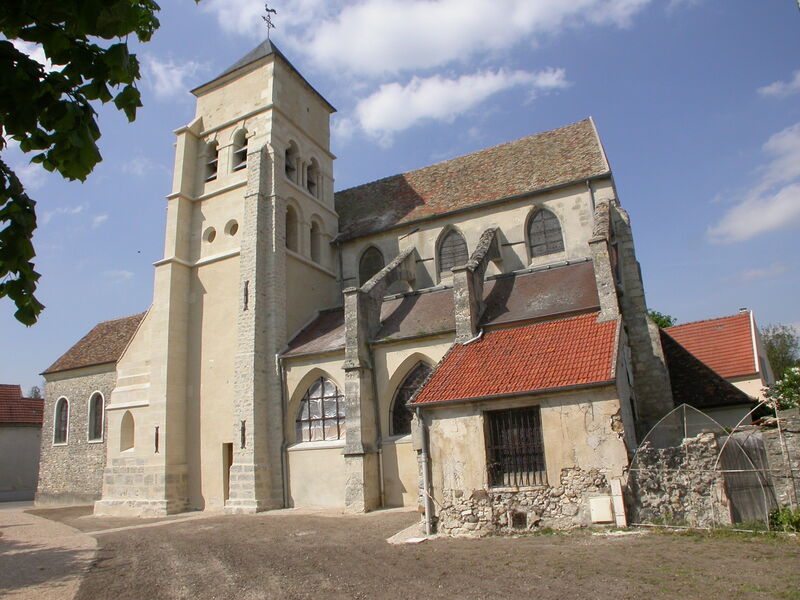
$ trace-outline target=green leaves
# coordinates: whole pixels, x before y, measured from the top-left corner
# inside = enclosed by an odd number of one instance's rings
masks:
[[[133,34],[142,42],[148,41],[159,25],[156,16],[160,6],[151,0],[28,0],[0,3],[0,33],[8,39],[39,44],[54,67],[49,70],[5,40],[0,40],[0,150],[6,146],[6,136],[15,139],[23,152],[35,152],[31,160],[71,180],[84,180],[102,158],[96,143],[101,136],[92,102],[112,103],[132,122],[142,102],[136,84],[140,77],[139,61],[128,49],[127,36]],[[28,197],[13,171],[0,160],[0,298],[9,297],[17,306],[16,319],[27,325],[33,324],[44,307],[34,297],[38,275],[33,268],[32,234],[36,227],[35,202]],[[114,40],[113,44],[102,44],[106,40]]]

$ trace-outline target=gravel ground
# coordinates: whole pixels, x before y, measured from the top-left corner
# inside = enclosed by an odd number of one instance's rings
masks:
[[[418,513],[389,511],[353,516],[337,516],[289,511],[239,516],[198,516],[158,523],[113,519],[101,521],[77,513],[49,514],[98,537],[98,553],[77,593],[77,599],[191,599],[410,598],[442,598],[633,599],[800,598],[800,539],[728,533],[709,534],[644,532],[633,535],[596,535],[591,532],[471,539],[437,539],[414,545],[392,546],[385,539],[418,520]]]

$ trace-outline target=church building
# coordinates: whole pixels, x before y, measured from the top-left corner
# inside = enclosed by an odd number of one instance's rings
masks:
[[[335,193],[330,137],[332,107],[268,40],[217,77],[196,89],[196,118],[176,131],[175,173],[167,207],[164,257],[155,263],[153,303],[145,313],[100,324],[48,368],[38,504],[93,502],[96,514],[153,516],[209,508],[234,513],[316,505],[357,513],[390,506],[419,506],[446,533],[624,521],[619,486],[639,437],[677,404],[685,390],[674,389],[663,334],[649,319],[629,218],[622,206],[594,122],[590,119]],[[715,389],[734,403],[749,399],[718,376]]]

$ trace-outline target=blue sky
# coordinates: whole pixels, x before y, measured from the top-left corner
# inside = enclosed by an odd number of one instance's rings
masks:
[[[800,15],[796,0],[467,0],[275,0],[277,28],[271,36],[300,71],[336,108],[333,142],[338,190],[593,116],[613,168],[621,202],[630,213],[650,307],[673,315],[681,322],[735,313],[740,306],[754,309],[758,323],[800,324]],[[19,172],[38,204],[37,267],[42,276],[38,297],[47,307],[38,324],[28,329],[14,321],[11,303],[0,301],[0,335],[5,340],[0,383],[39,384],[38,374],[98,322],[146,310],[152,298],[153,262],[162,257],[165,199],[170,190],[175,129],[193,119],[194,102],[187,90],[214,77],[264,38],[260,0],[162,0],[161,27],[150,43],[135,48],[143,64],[143,108],[132,125],[112,109],[100,108],[102,162],[85,183],[69,183],[41,171],[13,146],[3,155]]]

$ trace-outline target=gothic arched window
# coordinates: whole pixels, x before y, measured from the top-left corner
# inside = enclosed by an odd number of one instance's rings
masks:
[[[391,435],[402,435],[409,434],[411,430],[411,424],[412,414],[407,404],[413,395],[421,386],[431,372],[432,368],[423,362],[419,362],[408,374],[396,392],[393,402],[391,412]]]
[[[312,383],[301,401],[299,413],[296,422],[296,442],[332,440],[343,439],[346,430],[345,415],[345,399],[335,384],[327,378],[321,377]]]
[[[533,258],[564,251],[564,246],[562,233],[559,221],[555,214],[546,209],[539,209],[534,214],[530,220],[528,227],[529,246],[532,259]]]
[[[376,274],[384,268],[385,264],[383,254],[376,247],[372,246],[363,253],[359,262],[359,285],[363,285]]]
[[[63,444],[67,443],[68,429],[69,403],[67,399],[62,397],[57,402],[54,417],[54,427],[53,444]]]
[[[104,403],[102,394],[96,392],[91,397],[89,401],[88,441],[100,441],[103,437],[103,416]]]
[[[448,232],[441,241],[439,248],[439,268],[440,278],[450,274],[453,267],[465,264],[469,260],[467,245],[462,235],[457,231],[453,229]]]
[[[247,147],[246,130],[242,129],[237,131],[233,140],[232,163],[232,172],[246,168],[247,164]]]
[[[286,210],[285,231],[285,244],[288,249],[297,252],[299,247],[298,238],[298,232],[299,222],[297,212],[293,206],[289,205]]]

